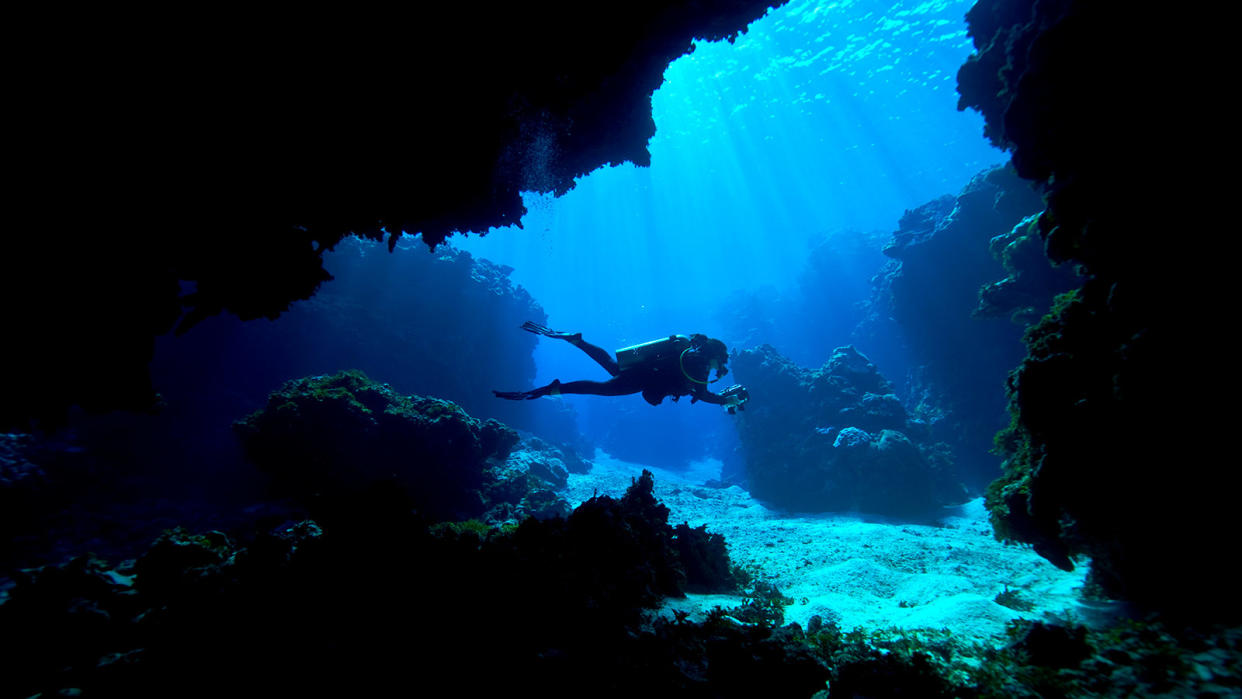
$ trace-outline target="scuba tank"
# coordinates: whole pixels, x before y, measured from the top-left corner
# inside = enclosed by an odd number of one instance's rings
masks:
[[[658,368],[679,357],[682,352],[690,346],[690,338],[684,335],[671,335],[667,337],[619,349],[615,352],[621,372],[637,366],[646,366],[652,368]]]

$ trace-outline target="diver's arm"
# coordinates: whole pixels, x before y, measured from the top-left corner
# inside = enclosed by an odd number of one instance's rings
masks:
[[[695,384],[691,395],[692,402],[701,401],[717,405],[724,405],[728,400],[724,395],[714,393],[704,386],[700,384]]]
[[[749,394],[746,388],[738,383],[719,394],[713,393],[705,387],[696,385],[696,389],[692,395],[692,402],[699,400],[710,403],[724,406],[730,414],[734,414],[737,409],[744,409],[744,405],[749,399]]]

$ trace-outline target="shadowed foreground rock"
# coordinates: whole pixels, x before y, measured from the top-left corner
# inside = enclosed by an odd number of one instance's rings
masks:
[[[998,537],[1029,544],[1055,564],[1069,568],[1078,556],[1090,557],[1093,579],[1105,592],[1163,612],[1213,620],[1242,619],[1242,604],[1232,570],[1238,484],[1237,468],[1222,466],[1220,436],[1232,431],[1230,412],[1206,407],[1234,394],[1228,361],[1212,361],[1236,293],[1231,274],[1213,267],[1217,231],[1229,230],[1235,217],[1231,198],[1214,191],[1214,182],[1193,175],[1216,168],[1216,120],[1229,113],[1211,104],[1221,95],[1203,37],[1178,25],[1195,13],[1119,12],[1114,5],[1083,0],[980,0],[966,16],[976,52],[959,71],[960,108],[976,108],[986,119],[985,135],[1011,153],[1017,174],[1036,183],[1048,202],[1034,229],[1051,261],[1080,268],[1082,288],[1059,297],[1050,312],[1025,336],[1029,354],[1008,380],[1012,424],[998,440],[1008,455],[1005,476],[994,483],[987,498]],[[1174,90],[1151,82],[1152,75],[1179,76]],[[1169,38],[1159,51],[1150,50],[1153,36]]]
[[[602,22],[595,6],[562,2],[506,5],[426,4],[388,14],[332,11],[163,14],[156,29],[123,13],[73,13],[25,23],[32,46],[58,46],[12,86],[23,143],[10,155],[22,182],[11,198],[19,204],[13,236],[5,240],[0,295],[21,301],[6,320],[6,330],[24,339],[7,365],[24,368],[0,413],[0,427],[25,427],[30,419],[56,421],[75,403],[89,410],[150,409],[157,403],[146,372],[154,336],[227,310],[243,319],[274,318],[327,280],[320,255],[350,233],[393,242],[404,230],[434,246],[456,231],[480,232],[521,221],[521,191],[564,193],[578,177],[606,164],[649,163],[647,142],[654,133],[650,99],[670,61],[692,50],[692,41],[733,38],[777,0],[647,1],[612,6]]]
[[[667,525],[668,510],[654,499],[652,474],[645,472],[622,498],[594,497],[565,518],[528,519],[515,528],[428,527],[396,498],[374,491],[355,500],[351,513],[327,526],[308,520],[246,535],[169,531],[136,561],[116,567],[86,556],[24,574],[0,611],[1,697],[77,688],[87,696],[347,696],[377,692],[411,694],[447,689],[468,696],[524,690],[547,696],[633,696],[635,692],[665,690],[692,697],[749,696],[767,691],[779,696],[810,696],[829,676],[796,633],[724,621],[723,611],[710,626],[659,621],[643,626],[643,611],[689,587],[720,593],[736,588],[723,547]]]

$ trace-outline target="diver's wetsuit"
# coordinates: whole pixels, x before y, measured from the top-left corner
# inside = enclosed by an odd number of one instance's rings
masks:
[[[579,380],[563,383],[555,381],[543,387],[521,392],[493,392],[498,397],[516,400],[531,399],[560,393],[611,396],[628,395],[641,392],[645,400],[652,405],[659,405],[666,396],[675,400],[686,395],[692,396],[692,401],[702,400],[711,404],[724,405],[727,399],[706,389],[711,369],[709,360],[697,347],[683,353],[690,345],[688,340],[673,351],[623,370],[611,353],[582,339],[580,333],[559,333],[528,323],[523,329],[559,339],[563,339],[579,348],[605,369],[613,377],[606,381]]]

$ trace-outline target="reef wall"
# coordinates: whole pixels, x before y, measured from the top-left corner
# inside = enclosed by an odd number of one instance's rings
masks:
[[[1215,95],[1215,87],[1196,92],[1205,62],[1183,45],[1198,35],[1177,29],[1178,14],[1121,11],[1112,4],[1081,1],[980,0],[966,17],[977,51],[959,71],[960,107],[976,109],[986,117],[986,136],[1012,153],[1017,174],[1040,185],[1048,204],[1036,227],[1049,259],[1079,266],[1085,278],[1080,289],[1065,295],[1026,337],[1029,353],[1008,381],[1013,424],[1000,439],[1008,453],[1005,476],[992,485],[988,500],[998,537],[1029,543],[1053,563],[1069,568],[1077,556],[1089,556],[1094,581],[1107,593],[1162,611],[1201,614],[1218,621],[1238,617],[1242,606],[1230,573],[1236,474],[1217,452],[1224,414],[1203,407],[1222,397],[1225,382],[1203,350],[1213,344],[1210,322],[1229,292],[1202,258],[1222,216],[1221,203],[1193,175],[1206,170],[1214,148],[1203,143],[1215,111],[1185,102],[1188,95]],[[1162,36],[1171,42],[1155,52],[1149,42]],[[1177,88],[1156,76],[1178,76]]]
[[[657,1],[613,6],[603,22],[592,7],[571,3],[487,7],[439,3],[398,15],[328,12],[165,15],[159,32],[123,13],[83,13],[26,24],[36,38],[44,26],[55,29],[44,42],[59,48],[14,83],[16,130],[27,135],[10,155],[21,180],[14,190],[16,235],[4,241],[3,298],[18,299],[5,328],[24,342],[6,349],[5,366],[21,366],[0,413],[0,428],[27,428],[31,419],[55,422],[73,404],[93,411],[151,409],[157,401],[147,371],[154,337],[225,311],[244,320],[276,317],[329,279],[322,255],[350,233],[393,243],[404,230],[434,247],[455,231],[483,232],[521,221],[521,190],[562,193],[579,177],[605,164],[648,163],[647,142],[654,132],[650,101],[668,63],[691,50],[693,39],[732,39],[777,0]]]
[[[943,505],[962,503],[967,497],[946,444],[932,442],[928,425],[909,416],[889,385],[870,361],[851,346],[838,348],[820,370],[801,369],[767,345],[735,354],[732,363],[738,379],[750,388],[752,399],[736,416],[750,492],[760,499],[786,510],[823,512],[860,511],[920,520],[939,511]]]
[[[1007,374],[1023,357],[1021,316],[1012,321],[995,312],[979,314],[980,288],[998,288],[1007,271],[992,243],[1044,208],[1038,193],[1006,166],[982,171],[955,196],[947,195],[904,213],[883,251],[891,260],[873,279],[874,289],[866,314],[857,331],[858,341],[876,347],[888,364],[900,366],[884,338],[899,338],[909,367],[904,393],[908,407],[934,425],[936,439],[950,443],[972,490],[981,491],[998,475],[999,459],[989,452],[994,434],[1008,423],[1003,389]],[[1042,258],[1043,271],[1034,266],[1023,275],[1014,270],[1010,278],[1027,283],[1025,301],[1041,314],[1050,306],[1055,292],[1070,288],[1076,280],[1071,269],[1056,270]],[[1051,279],[1052,289],[1033,287],[1030,281],[1039,272]]]

